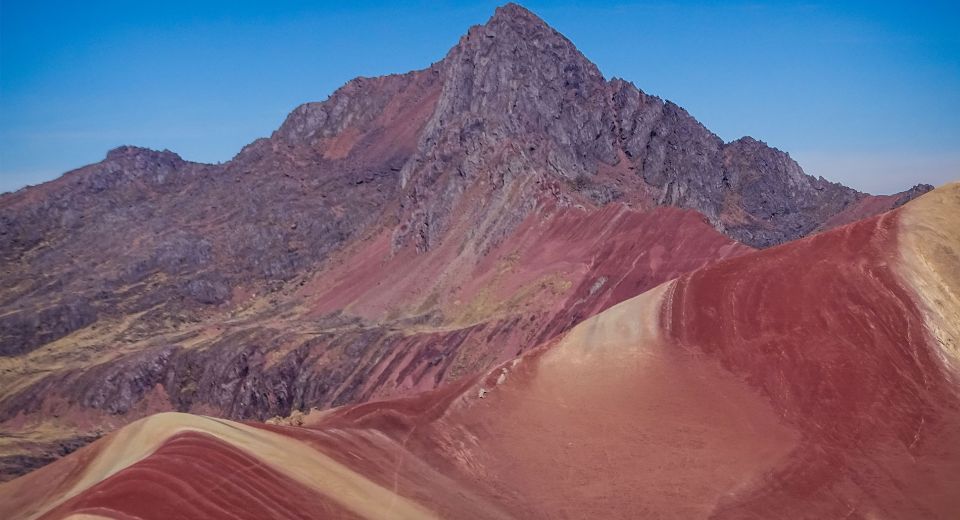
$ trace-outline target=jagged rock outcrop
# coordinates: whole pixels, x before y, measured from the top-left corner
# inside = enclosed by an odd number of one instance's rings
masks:
[[[523,7],[512,4],[500,8],[486,25],[472,28],[436,67],[443,85],[435,111],[421,135],[418,152],[402,171],[403,206],[395,243],[400,246],[411,240],[422,250],[435,247],[449,230],[452,213],[467,212],[478,225],[474,230],[496,242],[530,210],[553,182],[601,185],[604,196],[585,197],[594,204],[641,195],[651,203],[695,209],[707,216],[718,229],[749,245],[763,248],[807,235],[831,216],[867,196],[841,185],[805,175],[799,165],[783,153],[749,137],[726,144],[675,104],[650,96],[623,80],[606,81],[597,69],[565,38]],[[623,169],[642,178],[643,187],[626,194],[622,180],[601,175],[603,169]],[[477,199],[485,200],[482,208],[472,207]]]

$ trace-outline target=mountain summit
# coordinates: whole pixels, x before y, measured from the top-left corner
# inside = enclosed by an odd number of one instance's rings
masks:
[[[0,196],[0,358],[0,434],[0,473],[12,475],[39,464],[102,431],[159,410],[193,411],[226,417],[264,419],[302,409],[352,403],[427,389],[480,371],[558,336],[588,317],[662,283],[716,261],[797,239],[896,207],[931,189],[922,185],[893,196],[871,196],[805,173],[787,154],[749,137],[725,144],[680,107],[618,79],[609,80],[565,38],[525,8],[508,3],[485,24],[471,28],[442,60],[421,71],[350,81],[325,100],[297,106],[275,132],[244,147],[231,161],[217,165],[187,162],[174,153],[127,146],[110,151],[102,162],[76,169],[51,182]]]
[[[749,137],[726,144],[676,105],[648,95],[623,80],[605,81],[596,66],[582,55],[572,43],[522,6],[510,4],[499,8],[485,25],[472,27],[443,60],[428,70],[382,80],[421,101],[419,126],[408,131],[417,137],[399,175],[400,223],[395,234],[395,246],[415,245],[422,251],[437,246],[450,231],[452,213],[470,216],[481,250],[500,239],[546,196],[553,196],[559,204],[601,205],[622,200],[638,207],[665,205],[694,209],[704,214],[716,228],[741,242],[762,248],[805,236],[847,211],[888,208],[930,188],[925,185],[880,203],[866,195],[828,181],[807,176],[791,157]],[[359,96],[383,100],[387,89],[370,86]],[[369,119],[372,115],[347,110],[342,115],[353,120]],[[337,92],[327,103],[339,108],[345,102]],[[408,98],[394,97],[394,105],[410,107]],[[486,200],[481,209],[473,205],[477,200]]]

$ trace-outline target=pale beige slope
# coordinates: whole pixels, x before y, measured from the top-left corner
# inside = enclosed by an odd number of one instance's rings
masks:
[[[941,187],[909,203],[902,208],[899,250],[903,261],[899,265],[901,275],[912,287],[922,302],[928,327],[937,342],[945,363],[952,368],[954,374],[960,377],[960,293],[956,292],[960,285],[960,182],[955,182]]]
[[[96,484],[152,454],[165,442],[177,434],[185,432],[201,432],[212,436],[258,458],[266,465],[333,500],[361,517],[375,519],[423,519],[436,518],[434,514],[421,506],[376,484],[329,457],[290,437],[235,422],[181,413],[162,413],[132,423],[104,440],[98,454],[86,467],[79,478],[68,487],[62,488],[27,510],[1,512],[7,517],[36,518],[70,498],[84,492]],[[0,503],[19,493],[28,493],[24,486],[30,483],[29,477],[0,485]]]

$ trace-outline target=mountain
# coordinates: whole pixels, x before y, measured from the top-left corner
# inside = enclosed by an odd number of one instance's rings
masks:
[[[523,7],[508,3],[484,25],[471,28],[439,63],[407,74],[352,80],[322,102],[298,106],[270,137],[252,142],[225,164],[194,164],[173,153],[126,146],[110,151],[104,161],[69,172],[54,181],[0,196],[0,475],[9,478],[46,463],[115,428],[159,411],[193,412],[234,419],[257,419],[408,394],[467,378],[553,339],[587,318],[676,277],[720,260],[797,239],[897,207],[932,188],[922,184],[895,196],[872,196],[806,174],[787,154],[748,137],[726,144],[681,108],[617,79],[607,81],[573,44]]]
[[[484,373],[413,397],[349,406],[293,418],[293,424],[238,423],[188,414],[162,413],[134,423],[64,459],[0,487],[0,511],[8,517],[60,518],[86,514],[117,518],[536,518],[581,517],[626,518],[954,518],[960,506],[955,484],[960,473],[960,298],[960,186],[960,182],[938,189],[897,210],[775,248],[739,255],[690,272],[591,317],[541,346]]]

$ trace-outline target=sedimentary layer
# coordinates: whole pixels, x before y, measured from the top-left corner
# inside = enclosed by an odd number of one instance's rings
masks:
[[[960,403],[955,344],[960,261],[960,183],[939,189],[897,210],[786,245],[722,260],[669,281],[583,321],[566,333],[488,372],[411,397],[343,407],[306,416],[302,426],[247,424],[181,414],[165,414],[144,419],[23,478],[0,485],[4,516],[15,518],[58,518],[88,514],[112,518],[319,516],[334,518],[543,518],[597,516],[621,518],[953,518],[960,509]]]

